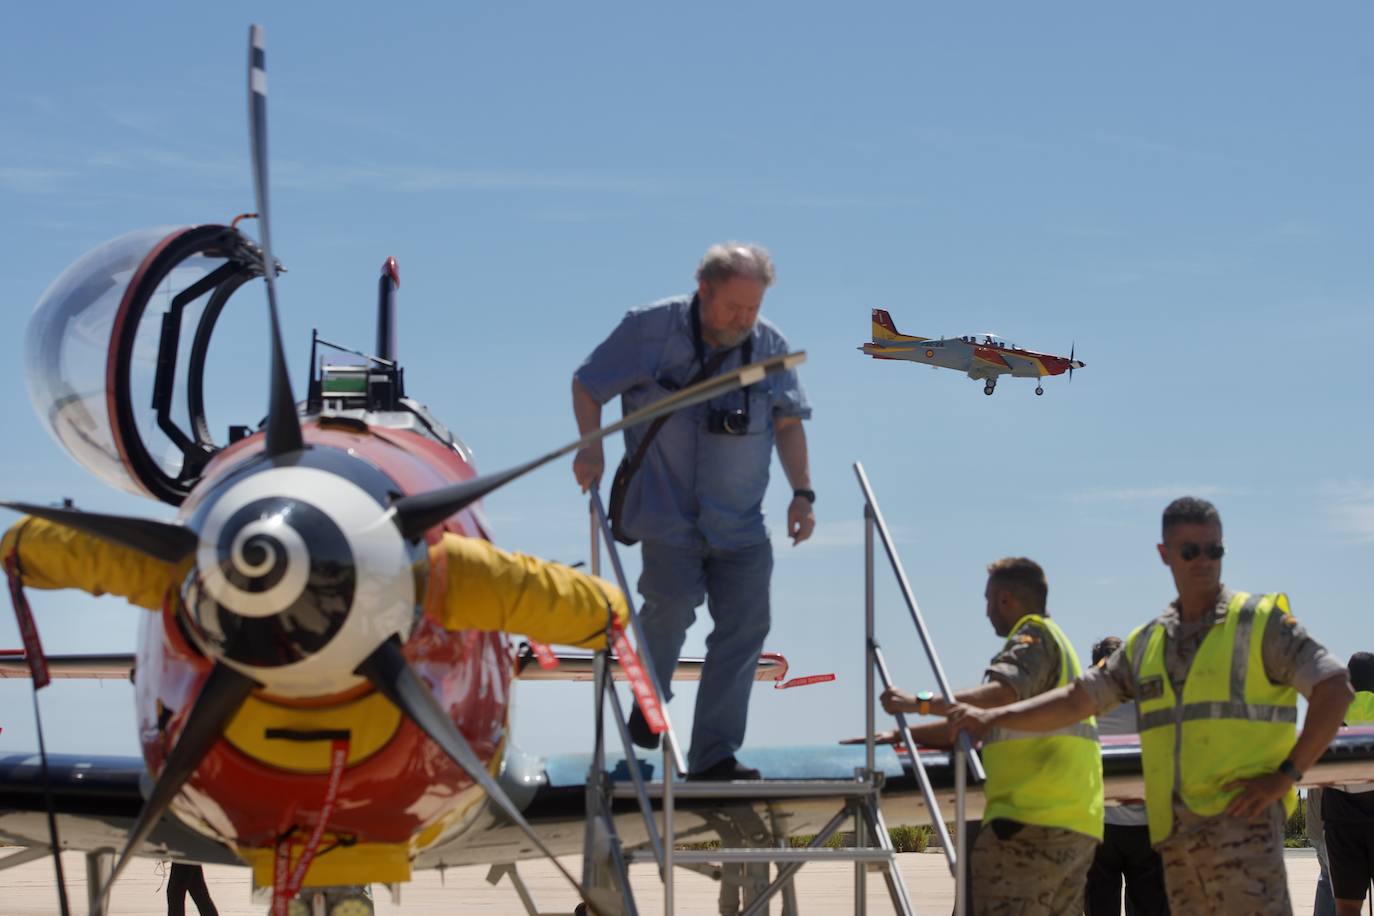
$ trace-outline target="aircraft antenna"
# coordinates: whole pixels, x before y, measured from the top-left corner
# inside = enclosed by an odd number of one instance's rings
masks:
[[[388,257],[382,267],[379,283],[378,318],[376,346],[375,351],[376,355],[394,365],[396,361],[397,341],[396,336],[396,298],[400,283],[398,266],[394,257]]]
[[[265,34],[259,26],[250,26],[249,81],[249,122],[254,183],[272,335],[271,389],[266,434],[266,451],[269,456],[301,450],[304,446],[284,356],[275,290],[276,262],[271,251],[268,180],[267,145],[267,79],[265,67]]]

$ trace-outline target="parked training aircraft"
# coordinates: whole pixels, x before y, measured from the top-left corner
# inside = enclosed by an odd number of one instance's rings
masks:
[[[999,376],[1040,378],[1068,373],[1071,379],[1074,368],[1083,368],[1085,364],[1075,359],[1073,349],[1068,357],[1049,355],[1021,348],[989,333],[949,338],[929,338],[900,334],[887,310],[874,308],[872,312],[872,341],[858,348],[876,359],[904,360],[965,372],[970,378],[984,380],[984,395],[993,395]],[[1035,395],[1043,395],[1044,387],[1037,383]]]

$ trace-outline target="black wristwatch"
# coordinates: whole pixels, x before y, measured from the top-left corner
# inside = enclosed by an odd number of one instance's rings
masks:
[[[803,489],[799,488],[794,490],[793,497],[802,497],[806,499],[811,503],[814,504],[816,497],[815,491],[811,489]]]
[[[1303,774],[1299,772],[1290,759],[1286,759],[1281,762],[1276,771],[1290,778],[1296,784],[1300,782]]]

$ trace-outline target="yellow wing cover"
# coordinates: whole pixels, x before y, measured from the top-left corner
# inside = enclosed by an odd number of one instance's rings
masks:
[[[446,565],[446,597],[441,611],[443,625],[450,630],[472,629],[522,634],[541,642],[599,650],[605,646],[605,630],[612,613],[622,626],[629,619],[625,598],[619,589],[605,581],[552,562],[499,549],[485,540],[446,533],[438,544],[431,547],[431,560],[437,565]]]
[[[140,552],[44,519],[24,517],[7,531],[0,542],[0,557],[8,557],[17,547],[23,585],[43,589],[77,588],[94,595],[111,594],[126,598],[131,604],[151,610],[160,610],[167,591],[177,579],[177,567]]]

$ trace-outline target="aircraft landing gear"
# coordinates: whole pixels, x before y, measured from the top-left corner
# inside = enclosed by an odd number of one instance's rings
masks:
[[[1037,385],[1037,386],[1034,392],[1036,396],[1041,396],[1044,394],[1044,390],[1042,386]]]
[[[991,382],[986,382],[983,391],[984,394],[990,396],[994,393],[995,387],[995,383]]]

